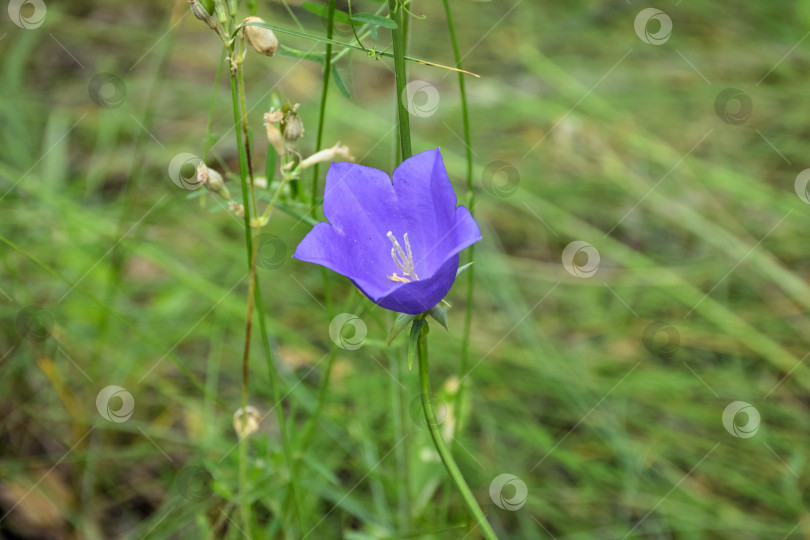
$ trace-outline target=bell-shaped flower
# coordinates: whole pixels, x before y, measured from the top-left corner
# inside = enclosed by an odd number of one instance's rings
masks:
[[[332,163],[327,173],[324,195],[323,210],[328,223],[318,223],[298,245],[294,257],[304,261],[319,264],[347,277],[377,305],[393,311],[410,314],[421,314],[431,309],[445,297],[455,280],[459,264],[459,252],[481,239],[480,229],[467,208],[458,205],[439,150],[433,149],[416,155],[402,162],[393,173],[393,183],[385,171],[350,163]]]

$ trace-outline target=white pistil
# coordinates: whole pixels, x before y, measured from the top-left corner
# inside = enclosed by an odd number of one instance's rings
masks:
[[[401,246],[390,230],[386,234],[392,243],[391,255],[394,262],[403,272],[403,276],[398,276],[395,272],[392,276],[388,276],[388,279],[399,282],[408,282],[419,279],[415,272],[412,253],[407,233],[404,234],[405,251]]]

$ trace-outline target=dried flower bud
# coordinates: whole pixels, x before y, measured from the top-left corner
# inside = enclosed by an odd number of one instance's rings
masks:
[[[354,157],[351,155],[348,147],[337,142],[333,147],[319,151],[300,162],[300,168],[306,168],[318,163],[330,161],[334,161],[336,157],[340,157],[344,161],[354,161]]]
[[[222,176],[216,171],[207,167],[202,161],[197,168],[197,176],[198,182],[202,184],[210,191],[219,195],[226,200],[230,200],[230,196],[228,191],[224,184]]]
[[[190,4],[191,10],[195,17],[200,20],[206,23],[211,29],[216,29],[217,25],[217,21],[215,17],[211,15],[209,11],[197,0],[190,0]]]
[[[261,417],[258,410],[252,406],[248,406],[244,408],[240,408],[233,414],[233,423],[235,431],[240,438],[246,437],[258,430]]]
[[[268,140],[277,152],[279,156],[283,156],[285,152],[284,142],[281,133],[274,123],[274,114],[272,110],[270,113],[265,113],[264,118]]]
[[[239,217],[243,217],[244,215],[244,205],[236,203],[232,201],[229,201],[229,211],[233,211],[235,215]]]
[[[270,29],[254,26],[242,26],[242,35],[251,46],[259,53],[268,56],[273,56],[278,46],[278,41],[275,35]],[[258,17],[252,16],[246,18],[242,24],[251,23],[264,23],[265,21]]]
[[[283,121],[284,117],[284,113],[271,107],[270,111],[264,115],[264,121],[271,123],[279,123]]]
[[[285,139],[289,142],[294,142],[304,134],[304,127],[301,119],[297,112],[297,110],[300,104],[296,103],[286,111],[282,125],[282,131]]]

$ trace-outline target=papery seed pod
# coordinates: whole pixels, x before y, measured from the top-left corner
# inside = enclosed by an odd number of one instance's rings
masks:
[[[249,405],[245,408],[240,408],[233,414],[233,423],[235,431],[240,438],[246,437],[258,430],[261,419],[261,416],[259,412],[255,407]]]
[[[203,184],[209,191],[219,195],[226,200],[230,200],[230,196],[228,191],[224,184],[222,176],[216,171],[207,167],[202,161],[197,168],[197,176],[198,182]]]
[[[272,30],[256,26],[242,26],[242,35],[251,46],[259,53],[268,56],[273,56],[278,46],[278,40]],[[242,24],[253,23],[264,23],[265,21],[258,17],[253,16],[245,18]]]
[[[297,103],[287,110],[282,125],[282,132],[286,141],[293,142],[303,136],[304,132],[304,126],[302,120],[297,112],[300,104]]]
[[[270,111],[264,115],[264,121],[272,123],[279,123],[283,121],[284,117],[284,113],[281,111],[271,107]]]
[[[335,158],[342,158],[343,161],[354,161],[354,157],[351,155],[348,147],[338,142],[332,147],[327,149],[321,150],[301,161],[299,167],[303,169],[318,163],[330,161],[335,161]]]
[[[229,211],[233,211],[235,215],[239,217],[243,217],[244,215],[244,205],[231,201],[230,200],[228,204],[229,206]]]
[[[190,0],[190,7],[192,12],[196,18],[206,23],[210,28],[215,29],[217,26],[217,20],[206,8],[199,0]]]
[[[279,156],[283,156],[285,153],[284,141],[281,133],[272,120],[273,116],[272,111],[269,113],[265,113],[264,117],[266,130],[269,143],[273,146]]]

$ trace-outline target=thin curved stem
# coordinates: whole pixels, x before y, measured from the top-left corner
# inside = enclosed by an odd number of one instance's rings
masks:
[[[403,26],[403,9],[398,9],[397,0],[388,0],[390,18],[397,23],[397,28],[392,30],[393,50],[396,90],[397,116],[397,122],[399,130],[399,135],[401,158],[404,161],[412,156],[412,152],[409,122],[409,113],[402,99],[407,82],[405,59],[405,32]]]
[[[428,352],[427,341],[428,325],[424,321],[417,342],[417,348],[421,397],[426,421],[431,437],[445,467],[461,496],[470,515],[476,523],[480,531],[487,540],[498,540],[497,536],[491,527],[474,497],[455,461],[444,442],[431,402],[430,386],[428,368]]]
[[[243,200],[245,204],[250,200],[250,189],[248,185],[247,159],[242,139],[241,120],[239,100],[239,78],[235,70],[231,69],[230,76],[232,95],[234,119],[240,168],[240,177]],[[239,444],[239,464],[240,512],[244,527],[250,528],[250,507],[248,502],[247,483],[247,437],[241,437]],[[243,355],[242,410],[244,414],[247,400],[248,368],[252,312],[253,308],[252,301],[249,297],[246,325],[246,336]],[[245,230],[245,241],[248,267],[252,275],[249,287],[252,294],[253,284],[252,272],[254,261],[253,254],[254,248],[251,228],[249,223],[250,217],[250,209],[246,204],[243,219]],[[233,48],[229,52],[233,58]]]
[[[326,107],[332,62],[332,44],[327,42],[326,46],[324,62],[324,70],[320,106],[318,126],[315,150],[316,152],[321,149],[325,119]],[[335,4],[334,0],[329,0],[328,5],[327,28],[327,37],[330,41],[333,35]],[[313,167],[311,201],[313,206],[317,206],[318,182],[319,164],[316,163]]]
[[[467,269],[466,283],[465,312],[462,335],[459,369],[459,378],[462,382],[456,395],[454,406],[457,416],[461,420],[461,413],[466,393],[465,377],[467,373],[472,315],[475,270],[473,265]],[[468,103],[466,93],[466,85],[464,76],[459,71],[459,89],[461,101],[463,133],[464,142],[466,149],[466,161],[467,205],[472,216],[474,209],[473,158]],[[454,54],[455,64],[458,69],[463,69],[461,56],[450,7],[449,0],[443,0],[447,23]],[[474,261],[474,245],[468,251],[467,263]],[[455,435],[461,427],[461,421],[454,424],[453,435]]]

